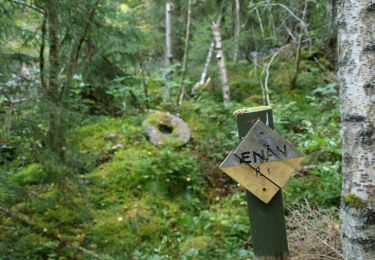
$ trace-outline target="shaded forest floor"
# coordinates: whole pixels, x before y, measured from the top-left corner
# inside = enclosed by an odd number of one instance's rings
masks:
[[[225,108],[221,103],[219,84],[214,81],[199,93],[199,98],[187,100],[180,106],[163,102],[155,102],[152,108],[177,114],[189,124],[192,132],[192,140],[181,148],[168,147],[158,148],[150,144],[142,128],[147,113],[134,110],[126,112],[121,117],[101,116],[84,116],[68,134],[69,154],[70,159],[65,168],[51,164],[47,168],[42,162],[30,159],[27,151],[19,154],[1,164],[0,204],[9,209],[8,216],[0,214],[0,259],[88,259],[93,257],[104,259],[252,259],[252,250],[245,195],[242,189],[218,169],[218,165],[236,144],[238,139],[233,111],[239,107],[261,105],[259,82],[249,71],[249,65],[239,64],[230,68],[230,74],[233,102]],[[319,64],[307,57],[303,62],[296,89],[289,90],[289,76],[293,65],[278,59],[272,67],[270,89],[276,130],[306,154],[305,167],[292,178],[283,192],[286,209],[289,242],[292,258],[297,259],[317,259],[340,258],[339,222],[337,212],[341,191],[338,91],[329,71],[322,70],[323,59]],[[160,92],[160,86],[150,86],[150,93]]]

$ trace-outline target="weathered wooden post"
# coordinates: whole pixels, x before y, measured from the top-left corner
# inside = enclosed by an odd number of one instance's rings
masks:
[[[240,139],[240,144],[228,156],[220,166],[222,170],[242,185],[246,190],[248,207],[252,238],[253,248],[256,259],[267,259],[271,260],[288,258],[288,248],[285,223],[282,193],[281,189],[292,175],[294,171],[303,160],[303,155],[273,130],[273,116],[271,107],[264,106],[251,109],[243,109],[236,111],[238,131]]]

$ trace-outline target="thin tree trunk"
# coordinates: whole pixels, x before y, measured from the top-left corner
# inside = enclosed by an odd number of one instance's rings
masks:
[[[235,30],[235,46],[234,55],[233,59],[236,64],[238,62],[239,50],[239,37],[241,29],[240,14],[240,0],[235,0],[235,15],[236,19]]]
[[[148,86],[146,80],[145,70],[144,67],[143,62],[143,58],[140,58],[140,64],[139,62],[140,70],[141,80],[143,88],[145,100],[145,105],[148,110],[149,108],[149,101]]]
[[[167,2],[166,5],[165,10],[165,14],[166,40],[165,61],[166,67],[170,66],[172,62],[173,58],[172,45],[172,19],[173,5],[171,2]],[[165,76],[166,84],[165,96],[164,100],[169,100],[171,95],[171,89],[170,82],[169,82],[172,78],[171,72],[167,72]]]
[[[184,81],[187,70],[187,65],[189,54],[190,33],[191,29],[191,23],[192,9],[191,11],[192,0],[188,0],[188,10],[187,17],[186,34],[185,39],[184,54],[182,68],[181,78],[181,82],[182,88],[179,97],[179,105],[181,105],[184,98],[185,92],[185,88]]]
[[[300,33],[299,38],[297,49],[296,58],[296,64],[295,71],[290,84],[290,89],[292,90],[296,88],[296,85],[297,81],[300,71],[300,65],[301,59],[302,47],[303,33]]]
[[[338,30],[339,64],[338,76],[341,87],[340,91],[342,124],[341,128],[343,163],[343,183],[341,212],[343,248],[345,259],[375,259],[375,80],[375,64],[374,60],[375,54],[375,45],[374,41],[375,29],[375,1],[361,0],[343,0],[339,5],[338,13],[340,18]]]
[[[205,85],[208,84],[209,80],[209,79],[206,80],[207,75],[209,67],[211,62],[214,49],[215,45],[215,41],[214,41],[212,42],[211,42],[207,55],[206,61],[199,81],[195,84],[193,88],[192,87],[191,95],[195,95],[196,92],[200,87]],[[218,5],[220,1],[220,11],[218,15],[217,21],[218,25],[220,23],[222,19],[222,15],[225,4],[224,0],[218,0]]]
[[[298,46],[297,45],[296,62],[296,66],[295,71],[293,77],[291,81],[290,88],[295,90],[297,81],[300,71],[301,56],[302,50],[303,44],[302,46],[304,31],[300,27]],[[308,4],[307,0],[305,2],[305,3],[302,16],[302,21],[305,22],[306,17]]]
[[[55,155],[61,160],[63,161],[65,157],[65,138],[62,120],[62,111],[59,96],[59,87],[58,76],[60,69],[59,52],[59,46],[58,31],[59,27],[58,12],[57,8],[52,0],[46,1],[46,15],[48,23],[49,49],[49,57],[48,80],[44,93],[45,100],[46,98],[48,108],[49,124],[47,132],[46,145],[48,150]]]
[[[200,80],[196,83],[192,89],[191,94],[191,95],[195,95],[196,92],[200,87],[205,85],[207,81],[206,80],[207,75],[208,71],[212,58],[214,46],[214,45],[213,41],[210,45],[205,63],[204,68],[201,75]]]
[[[333,34],[337,34],[336,28],[337,29],[336,25],[337,9],[337,0],[330,0],[329,3],[328,10],[329,8],[329,31],[330,35]]]
[[[47,17],[44,11],[43,13],[43,17],[41,29],[41,40],[39,54],[39,61],[40,77],[42,89],[45,90],[47,87],[45,79],[45,60],[44,56],[46,40],[47,28]]]
[[[167,66],[169,66],[171,63],[173,58],[172,47],[172,20],[173,4],[169,2],[167,2],[166,5],[166,19],[165,23],[166,29],[166,44],[165,61]]]
[[[90,29],[90,27],[93,22],[95,15],[96,10],[100,0],[96,0],[91,9],[88,8],[87,13],[88,18],[83,31],[81,37],[73,39],[72,40],[71,48],[66,68],[66,76],[65,83],[60,95],[61,99],[64,100],[65,98],[69,93],[69,91],[73,77],[78,61],[81,50],[85,39],[86,39]]]
[[[337,60],[337,31],[337,26],[336,22],[337,16],[337,0],[330,0],[328,5],[329,23],[329,31],[327,39],[327,45],[329,50],[328,54],[328,58],[332,63],[336,64]]]
[[[222,86],[223,98],[224,104],[226,104],[230,102],[230,90],[228,78],[227,74],[227,70],[225,64],[225,60],[222,42],[220,29],[220,25],[217,21],[212,23],[212,28],[214,40],[215,44],[216,56],[218,63],[220,73],[220,77]]]

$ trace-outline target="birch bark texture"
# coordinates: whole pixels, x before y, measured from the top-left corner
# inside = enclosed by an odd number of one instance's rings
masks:
[[[339,0],[338,5],[338,46],[339,50],[338,61],[338,76],[340,84],[341,116],[342,124],[341,128],[343,165],[343,178],[342,203],[340,212],[342,223],[342,235],[344,255],[345,259],[375,259],[375,125],[375,40],[375,0]]]
[[[214,43],[212,42],[210,45],[205,63],[204,68],[201,75],[200,79],[194,86],[191,91],[191,95],[194,96],[199,88],[203,86],[207,85],[210,80],[210,78],[206,79],[208,71],[211,61],[214,47]]]
[[[189,55],[189,49],[190,41],[192,17],[192,0],[188,0],[187,22],[186,29],[185,42],[184,49],[184,53],[182,66],[181,79],[181,86],[182,86],[179,97],[179,105],[181,105],[183,101],[185,93],[185,88],[184,81],[187,70],[187,66]]]
[[[166,38],[165,59],[165,65],[167,68],[165,74],[165,89],[164,100],[169,100],[171,96],[171,84],[170,82],[172,79],[173,72],[168,69],[168,68],[171,64],[173,60],[172,43],[172,21],[173,5],[171,2],[167,2],[165,8],[165,26],[166,32],[165,30]]]
[[[233,59],[235,63],[237,63],[239,56],[239,38],[241,30],[241,26],[240,9],[240,0],[235,0],[235,16],[236,20],[235,25],[235,46],[234,55]]]
[[[168,67],[171,63],[173,58],[172,47],[172,20],[173,4],[169,2],[167,2],[165,11],[166,11],[165,17],[166,21],[165,20],[166,28],[166,47],[165,58],[166,64]]]
[[[229,82],[227,74],[227,70],[225,65],[225,61],[223,47],[220,28],[220,23],[218,22],[213,22],[212,25],[212,29],[214,41],[214,47],[216,51],[216,56],[218,63],[222,88],[224,105],[230,102],[230,91]]]
[[[184,80],[185,75],[186,75],[188,59],[189,57],[189,48],[191,31],[192,9],[192,0],[188,0],[187,22],[186,25],[186,33],[185,37],[184,52],[182,68],[182,80]]]

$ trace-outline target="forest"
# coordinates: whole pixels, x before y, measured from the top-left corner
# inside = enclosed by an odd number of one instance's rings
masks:
[[[0,0],[0,260],[17,259],[280,259],[375,259],[375,26],[375,1],[365,0],[56,0]],[[276,182],[277,195],[265,203],[254,197],[250,179],[245,184],[236,182],[238,172],[229,173],[221,167],[247,133],[241,129],[243,115],[258,115],[258,111],[271,111],[272,117],[254,124],[286,140],[304,160],[281,185]],[[268,155],[247,152],[239,163],[251,172],[251,160],[268,161],[269,155],[289,157],[287,146],[268,146]],[[269,231],[286,238],[266,237],[262,241],[257,232],[274,226],[278,219],[282,222],[281,231]],[[261,217],[255,225],[256,205],[265,209],[278,205],[280,214]],[[259,251],[259,243],[272,248],[285,245],[281,252]],[[256,177],[267,175],[256,170]]]

